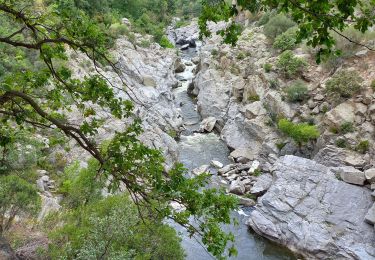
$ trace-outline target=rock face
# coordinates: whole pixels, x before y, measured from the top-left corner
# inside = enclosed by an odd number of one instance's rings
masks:
[[[116,41],[116,45],[112,53],[113,57],[117,60],[117,67],[121,75],[117,74],[111,70],[100,71],[115,87],[116,94],[124,99],[131,99],[135,105],[134,112],[138,117],[142,119],[142,125],[144,132],[140,137],[141,141],[152,148],[161,149],[166,157],[166,168],[171,167],[178,157],[178,149],[176,141],[167,132],[173,132],[178,133],[182,124],[182,118],[179,111],[174,104],[174,98],[172,92],[172,88],[179,84],[175,76],[175,68],[178,71],[183,71],[185,66],[178,58],[174,51],[165,49],[156,44],[152,44],[147,48],[136,47],[124,38],[121,38]],[[109,118],[104,110],[102,113],[98,112],[97,117],[102,117],[106,123],[99,129],[98,134],[95,138],[99,142],[110,138],[114,135],[115,131],[122,131],[129,122],[126,120],[118,120],[114,118]],[[92,68],[82,68],[81,63],[88,60],[81,54],[71,62],[70,67],[73,71],[75,77],[80,78],[92,73],[96,69]],[[80,148],[74,147],[68,157],[77,160],[87,160],[88,154],[82,152]],[[72,113],[70,116],[72,123],[80,123],[82,120],[79,113]],[[144,36],[138,35],[140,41]],[[95,110],[100,111],[100,107]]]
[[[368,189],[346,183],[338,180],[329,168],[310,160],[292,156],[284,156],[276,162],[273,173],[274,177],[274,182],[271,187],[263,197],[259,199],[256,209],[252,212],[247,224],[261,235],[286,246],[310,259],[375,259],[375,236],[374,227],[365,222],[365,216],[372,205],[371,195]]]

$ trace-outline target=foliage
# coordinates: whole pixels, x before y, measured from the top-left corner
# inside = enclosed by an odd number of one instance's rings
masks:
[[[98,67],[109,66],[120,75],[114,60],[110,59],[109,51],[115,42],[108,29],[115,19],[103,11],[107,4],[113,3],[112,8],[124,8],[138,19],[136,23],[146,27],[148,21],[153,21],[152,16],[147,17],[139,6],[143,1],[131,1],[125,6],[121,0],[116,2],[119,6],[115,7],[114,2],[97,0],[88,2],[77,0],[45,1],[37,8],[27,0],[13,1],[0,0],[0,17],[11,24],[8,31],[0,30],[0,44],[5,48],[15,50],[5,54],[7,59],[19,62],[12,55],[19,50],[32,53],[35,60],[29,59],[30,66],[21,66],[23,70],[9,69],[0,79],[1,128],[5,130],[0,142],[6,143],[22,129],[32,136],[38,130],[45,137],[51,128],[61,132],[96,160],[96,172],[94,181],[84,187],[84,182],[94,178],[93,174],[83,174],[81,178],[68,173],[61,192],[72,194],[66,198],[64,205],[74,207],[82,199],[88,203],[96,196],[88,196],[100,181],[106,180],[110,192],[117,193],[120,187],[126,190],[136,206],[144,213],[145,222],[153,223],[168,218],[185,227],[191,236],[201,236],[203,242],[214,256],[219,258],[227,254],[233,254],[234,248],[226,248],[234,239],[233,235],[222,230],[222,225],[231,223],[230,212],[238,206],[235,197],[226,195],[224,190],[205,188],[209,181],[209,175],[201,175],[194,178],[187,178],[187,170],[177,163],[168,173],[164,168],[164,159],[161,151],[149,148],[138,140],[138,136],[142,133],[141,122],[133,112],[131,86],[111,86],[101,74],[93,72],[82,78],[73,77],[73,73],[67,66],[69,59],[67,48],[82,53]],[[102,111],[109,117],[127,122],[123,131],[117,132],[103,147],[96,136],[104,121],[99,116]],[[164,15],[168,9],[168,1],[152,1],[155,15]],[[169,205],[173,201],[179,203],[186,209],[178,213]],[[72,110],[77,114],[78,122],[71,122],[69,114]],[[75,193],[74,189],[83,189],[83,194]],[[161,30],[154,32],[163,34],[162,26],[157,25]],[[101,216],[94,216],[99,222]],[[87,9],[89,15],[82,11]]]
[[[370,85],[370,86],[375,92],[375,80],[372,80],[371,84]]]
[[[361,89],[361,84],[363,80],[356,71],[348,71],[342,70],[337,73],[330,79],[325,83],[327,93],[333,97],[337,97],[336,96],[344,98],[349,98],[351,97]]]
[[[282,132],[293,139],[300,147],[303,143],[309,142],[308,141],[317,139],[320,135],[320,133],[316,126],[307,124],[308,123],[294,123],[286,119],[280,119],[278,123],[278,127],[280,130]]]
[[[16,216],[20,216],[25,215],[25,216],[34,215],[37,213],[40,207],[40,198],[38,193],[35,187],[19,177],[14,175],[2,175],[0,178],[0,198],[1,196],[0,205],[0,235],[11,227]]]
[[[340,128],[339,132],[343,134],[350,133],[350,132],[354,132],[355,129],[352,122],[345,122],[340,125]]]
[[[316,58],[317,62],[321,62],[322,57],[330,54],[334,52],[335,39],[330,32],[341,33],[347,27],[352,26],[357,30],[364,32],[374,25],[373,9],[375,5],[373,1],[360,0],[344,1],[311,1],[307,0],[295,1],[283,0],[279,1],[269,0],[257,0],[253,1],[243,0],[238,0],[237,4],[245,10],[249,10],[252,14],[261,11],[275,11],[289,15],[292,20],[298,25],[297,40],[297,44],[303,40],[307,40],[307,45],[319,48]],[[238,13],[236,6],[231,6],[231,1],[226,1],[222,0],[216,1],[211,1],[205,0],[200,19],[199,24],[201,31],[201,37],[206,37],[210,35],[208,28],[208,21],[218,22],[223,20],[227,21]],[[234,29],[235,20],[224,33],[224,42],[228,42],[232,44],[236,44],[238,31]]]
[[[335,143],[337,147],[342,148],[346,148],[348,145],[347,141],[345,139],[341,138],[337,139]]]
[[[368,150],[369,152],[370,144],[368,140],[363,140],[359,142],[356,147],[355,150],[359,152],[360,153],[365,154]]]
[[[308,89],[305,83],[301,80],[298,80],[294,82],[289,86],[285,89],[285,91],[287,95],[288,100],[292,102],[299,102],[305,100],[308,95]]]
[[[279,49],[283,51],[287,50],[291,50],[295,48],[297,44],[296,39],[296,35],[297,31],[296,27],[292,27],[283,33],[279,35],[276,37],[274,42],[273,45],[274,48]]]
[[[275,89],[277,89],[278,88],[280,84],[278,80],[276,79],[273,79],[269,80],[269,82],[270,88]]]
[[[268,63],[265,63],[263,66],[264,69],[266,73],[267,73],[271,72],[272,68],[272,64]]]
[[[258,26],[261,26],[267,24],[271,18],[272,17],[273,17],[277,14],[273,9],[272,11],[268,11],[263,14],[257,23]]]
[[[175,231],[171,228],[158,222],[144,224],[139,217],[136,207],[132,203],[126,195],[116,195],[67,211],[57,217],[59,221],[63,221],[64,225],[50,232],[50,237],[54,243],[50,243],[49,253],[52,259],[183,259],[184,255]]]
[[[307,66],[307,62],[303,59],[295,56],[292,51],[288,50],[282,53],[278,58],[277,64],[276,64],[278,68],[284,75],[285,76],[289,78],[294,77],[301,73],[303,69]]]
[[[163,35],[160,40],[160,42],[159,42],[161,47],[166,48],[174,48],[174,46],[168,39],[165,35]]]
[[[264,34],[271,40],[275,40],[275,38],[285,32],[290,28],[296,25],[295,24],[294,22],[284,15],[280,14],[277,15],[272,17],[264,26]]]
[[[251,95],[248,96],[248,101],[253,102],[259,101],[260,99],[259,95],[255,94]]]

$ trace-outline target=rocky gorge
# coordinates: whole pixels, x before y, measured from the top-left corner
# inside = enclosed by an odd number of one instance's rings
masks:
[[[143,132],[141,139],[146,145],[162,150],[166,158],[166,169],[180,159],[194,175],[209,171],[214,175],[212,184],[226,187],[227,192],[237,195],[245,213],[240,219],[259,235],[288,248],[305,259],[375,259],[375,162],[374,158],[375,148],[375,92],[370,86],[375,76],[374,54],[361,49],[352,57],[346,60],[337,68],[326,68],[315,63],[312,52],[301,47],[294,50],[294,54],[306,60],[308,65],[301,78],[309,86],[306,101],[298,103],[288,102],[283,89],[293,80],[282,77],[275,68],[279,53],[270,46],[260,25],[250,24],[245,28],[236,47],[224,45],[218,35],[199,43],[197,22],[193,21],[189,26],[176,29],[172,27],[168,30],[169,39],[184,50],[164,49],[157,44],[141,47],[142,35],[136,35],[135,43],[122,38],[118,40],[113,52],[120,75],[110,67],[102,69],[88,65],[85,56],[71,52],[73,60],[71,66],[78,78],[93,73],[101,73],[112,83],[120,96],[134,101],[136,115],[142,119]],[[361,92],[349,99],[333,102],[325,91],[325,83],[342,70],[348,71],[357,70],[363,79]],[[239,249],[238,259],[292,259],[295,257],[261,239],[256,243],[253,236],[248,238],[247,226],[241,225],[238,231],[241,248],[248,245],[253,251]],[[301,147],[280,132],[275,123],[275,117],[283,117],[295,122],[314,121],[321,133],[318,139]],[[50,210],[59,210],[58,199],[53,195],[54,183],[47,171],[41,170],[37,185],[42,193],[44,206],[40,219]],[[105,110],[95,116],[105,122],[97,135],[98,140],[105,140],[129,123],[108,117]],[[69,152],[64,156],[65,161],[80,160],[84,166],[88,157],[71,142]],[[342,124],[349,121],[355,130],[345,133],[339,132]],[[369,145],[363,152],[353,148],[366,140]],[[183,238],[187,250],[195,251],[197,247]],[[191,255],[187,254],[189,259],[204,259],[208,255],[201,254]],[[82,120],[73,112],[69,112],[72,123]],[[49,156],[52,162],[60,155],[57,150]],[[345,140],[346,147],[337,147],[338,140]],[[272,64],[272,70],[265,72],[264,64]],[[264,253],[264,247],[272,247],[270,255]],[[225,24],[213,25],[214,30],[222,29]]]

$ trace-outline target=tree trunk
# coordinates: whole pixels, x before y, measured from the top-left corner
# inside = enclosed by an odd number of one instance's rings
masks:
[[[20,258],[18,258],[13,250],[4,236],[0,234],[0,259],[3,260],[17,260]]]

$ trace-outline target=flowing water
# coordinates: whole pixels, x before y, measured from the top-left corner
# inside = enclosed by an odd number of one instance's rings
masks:
[[[192,48],[181,52],[181,56],[182,62],[190,64],[184,72],[177,74],[177,77],[183,85],[173,91],[175,96],[177,106],[180,107],[186,129],[180,138],[179,143],[180,161],[190,170],[205,164],[209,165],[211,160],[215,160],[219,161],[225,165],[230,163],[228,158],[229,150],[223,141],[221,141],[218,135],[214,133],[202,134],[204,133],[194,133],[199,127],[201,117],[197,111],[194,99],[188,95],[187,90],[189,84],[194,77],[193,70],[195,66],[191,63],[191,59],[197,55],[197,50]],[[233,217],[237,218],[239,225],[235,226],[224,226],[225,230],[230,231],[234,234],[236,239],[235,244],[238,251],[238,256],[232,259],[266,260],[287,259],[297,259],[289,251],[270,242],[249,231],[245,223],[248,215],[251,211],[251,208],[243,208],[237,212],[233,212]],[[176,229],[181,233],[182,243],[187,255],[187,259],[193,260],[214,259],[201,245],[200,242],[188,237],[186,233],[181,227],[175,226]],[[219,178],[212,178],[212,185],[219,185]]]

